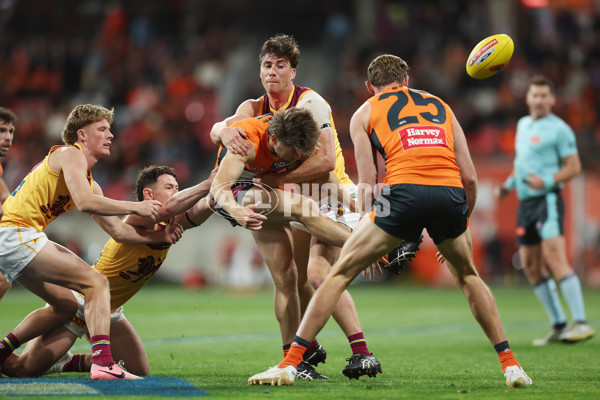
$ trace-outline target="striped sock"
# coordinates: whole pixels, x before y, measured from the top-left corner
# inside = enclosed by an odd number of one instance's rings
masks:
[[[90,342],[92,347],[92,363],[101,366],[110,366],[115,364],[114,360],[111,353],[110,344],[110,335],[95,335],[90,338]]]
[[[358,333],[348,336],[348,340],[350,344],[353,354],[364,354],[370,356],[371,354],[367,347],[366,340],[364,336],[363,332],[358,332]]]
[[[66,363],[63,367],[63,372],[85,372],[85,364],[84,362],[85,358],[85,354],[74,354],[70,361]]]
[[[7,335],[0,343],[0,364],[1,366],[11,353],[15,350],[21,345],[19,341],[12,332],[7,334]]]

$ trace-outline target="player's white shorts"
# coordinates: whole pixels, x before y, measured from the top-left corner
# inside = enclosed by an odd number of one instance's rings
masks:
[[[44,246],[48,242],[48,238],[44,232],[38,232],[35,228],[15,227],[0,227],[0,272],[10,283],[19,277],[22,271],[39,252]]]
[[[356,227],[360,219],[360,214],[349,210],[346,206],[336,200],[332,200],[330,197],[326,197],[319,202],[321,212],[329,218],[348,227],[353,231]],[[356,199],[357,187],[354,183],[343,188],[352,199]],[[291,222],[290,224],[292,227],[300,229],[308,233],[310,233],[304,225],[298,222]]]
[[[68,330],[78,337],[82,338],[84,334],[89,336],[89,332],[87,326],[85,322],[84,309],[85,301],[83,296],[79,293],[75,291],[71,291],[77,300],[78,304],[78,309],[76,314],[71,321],[64,325]],[[123,307],[121,305],[115,312],[111,313],[111,317],[110,321],[111,325],[119,321],[126,319],[123,311]]]

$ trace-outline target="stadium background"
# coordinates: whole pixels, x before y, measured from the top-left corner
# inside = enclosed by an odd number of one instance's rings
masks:
[[[367,64],[375,55],[390,51],[410,63],[410,86],[438,94],[453,108],[466,133],[479,176],[479,200],[471,222],[478,267],[489,282],[516,285],[526,282],[514,266],[515,195],[498,203],[492,191],[511,171],[516,120],[528,112],[523,100],[528,78],[534,73],[544,73],[556,82],[558,103],[553,111],[568,122],[576,133],[584,170],[564,191],[568,207],[566,226],[569,257],[586,286],[600,287],[600,124],[597,117],[600,110],[600,2],[596,0],[542,0],[430,1],[354,0],[265,2],[245,0],[197,1],[169,0],[150,2],[139,0],[108,1],[96,0],[0,0],[0,104],[14,110],[19,117],[13,148],[3,162],[6,184],[12,189],[47,152],[50,146],[60,142],[60,134],[67,114],[76,104],[93,103],[115,108],[114,138],[111,157],[100,161],[92,173],[108,197],[133,200],[132,188],[139,168],[152,164],[164,164],[176,167],[182,189],[207,177],[214,163],[216,148],[207,135],[213,123],[231,114],[242,100],[261,96],[257,54],[263,41],[280,31],[296,36],[302,51],[296,83],[316,89],[330,102],[349,174],[356,179],[353,151],[348,132],[349,117],[368,96],[364,85]],[[211,217],[204,226],[187,232],[181,242],[174,247],[158,275],[162,280],[243,287],[269,284],[268,275],[247,231],[232,228],[221,217]],[[464,66],[471,48],[486,36],[505,32],[513,37],[516,51],[506,71],[482,82],[467,77]],[[93,264],[108,237],[86,216],[72,212],[50,226],[48,233]],[[409,272],[396,279],[443,285],[451,283],[447,271],[435,262],[433,245],[427,240]]]

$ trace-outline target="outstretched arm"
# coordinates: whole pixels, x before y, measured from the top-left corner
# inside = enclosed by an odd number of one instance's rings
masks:
[[[92,218],[97,224],[116,241],[120,243],[147,244],[164,242],[172,244],[177,242],[182,237],[183,229],[174,225],[173,229],[158,231],[148,230],[142,226],[137,226],[129,221],[122,220],[116,216],[105,216],[92,214]],[[102,190],[98,185],[94,185],[94,193],[99,196],[103,196]]]
[[[67,187],[78,210],[92,214],[109,216],[110,215],[116,215],[135,214],[156,219],[158,215],[158,210],[161,204],[156,200],[146,200],[141,202],[121,201],[110,199],[96,193],[92,193],[89,182],[86,175],[88,168],[86,160],[82,152],[72,147],[64,147],[55,151],[49,158],[50,167],[55,170],[63,173]]]

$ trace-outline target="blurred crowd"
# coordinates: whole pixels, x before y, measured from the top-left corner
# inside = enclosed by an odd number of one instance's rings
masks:
[[[368,95],[364,87],[366,68],[372,56],[387,51],[405,58],[411,67],[409,85],[438,94],[450,104],[465,129],[474,158],[512,158],[515,121],[527,112],[523,101],[527,80],[535,72],[545,73],[556,82],[559,102],[554,110],[572,126],[577,135],[584,166],[592,169],[597,164],[600,147],[599,99],[600,73],[600,10],[588,1],[571,1],[579,7],[553,6],[570,2],[550,2],[550,8],[528,8],[525,1],[368,1],[364,0],[319,2],[310,0],[263,4],[247,0],[197,1],[174,0],[151,2],[140,0],[105,1],[99,0],[7,0],[0,2],[0,104],[12,108],[19,117],[14,147],[5,161],[5,179],[12,188],[47,152],[50,145],[59,143],[65,117],[75,104],[95,103],[116,109],[112,155],[95,168],[94,175],[110,197],[128,199],[139,167],[157,163],[172,165],[177,169],[182,187],[204,178],[214,163],[216,150],[208,134],[213,123],[233,113],[241,100],[261,95],[257,55],[262,42],[279,31],[295,35],[302,49],[297,83],[317,89],[332,105],[340,140],[348,155],[348,167],[353,174],[351,143],[347,132],[350,116]],[[506,71],[482,82],[467,77],[464,64],[472,47],[485,36],[501,32],[509,33],[515,40],[515,53]]]

